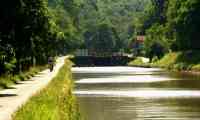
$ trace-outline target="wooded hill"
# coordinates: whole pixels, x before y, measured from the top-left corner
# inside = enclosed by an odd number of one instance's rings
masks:
[[[111,49],[115,51],[119,51],[121,49],[127,49],[129,41],[131,40],[134,35],[134,31],[136,30],[136,27],[134,23],[138,21],[138,19],[137,19],[139,15],[144,13],[144,8],[145,10],[146,6],[151,2],[147,0],[85,0],[82,4],[81,9],[79,15],[79,24],[84,36],[84,40],[87,48],[100,49]]]

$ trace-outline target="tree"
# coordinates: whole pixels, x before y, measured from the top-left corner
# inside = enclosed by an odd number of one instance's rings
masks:
[[[0,19],[0,62],[1,69],[0,74],[10,71],[13,71],[14,68],[17,73],[19,70],[28,69],[33,63],[34,60],[39,64],[45,63],[48,55],[55,55],[54,52],[48,52],[51,51],[56,51],[54,46],[58,39],[58,32],[54,30],[49,12],[47,5],[47,1],[43,0],[24,0],[14,1],[8,0],[0,5],[0,10],[1,14]]]
[[[198,0],[188,1],[190,0],[177,1],[173,0],[169,2],[169,6],[167,14],[168,16],[169,25],[174,33],[175,34],[174,38],[175,36],[176,43],[179,49],[181,50],[196,49],[200,49],[199,45],[199,36],[200,32],[199,31],[200,23],[198,22],[200,19],[200,3]]]
[[[145,24],[145,22],[150,22],[149,26],[145,28],[147,39],[145,43],[146,45],[146,52],[150,54],[151,45],[155,43],[159,43],[160,45],[165,46],[166,51],[175,50],[180,50],[184,51],[191,50],[199,50],[200,48],[198,44],[200,43],[199,36],[200,33],[198,29],[200,26],[199,19],[200,21],[200,2],[197,0],[189,1],[191,0],[181,0],[183,1],[173,0],[166,1],[162,0],[152,0],[152,4],[151,8],[154,8],[152,9],[148,9],[149,16],[147,20],[143,23]]]
[[[129,41],[131,37],[135,35],[129,31],[135,29],[136,28],[130,28],[133,26],[133,22],[134,18],[137,18],[142,12],[147,4],[149,4],[149,1],[145,0],[95,0],[84,0],[80,11],[79,16],[80,25],[84,34],[86,33],[88,38],[92,38],[93,35],[88,33],[92,33],[88,31],[92,31],[97,28],[99,24],[103,23],[107,23],[111,25],[112,26],[112,30],[115,36],[116,40],[115,42],[117,51],[121,49],[126,49],[128,46]],[[88,36],[89,35],[91,35],[91,37]]]
[[[98,25],[96,29],[90,32],[91,31],[87,31],[85,34],[85,38],[86,42],[88,48],[98,51],[98,50],[113,51],[113,50],[115,47],[115,43],[116,39],[114,34],[113,31],[112,27],[109,24],[103,23],[99,25]]]

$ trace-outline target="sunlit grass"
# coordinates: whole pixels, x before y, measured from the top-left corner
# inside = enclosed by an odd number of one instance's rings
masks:
[[[141,59],[142,58],[137,58],[131,62],[130,61],[129,66],[133,66],[148,67],[157,67],[166,68],[172,70],[183,71],[181,70],[192,71],[200,71],[200,51],[187,51],[183,52],[172,52],[167,54],[162,58],[160,60],[154,61],[151,63],[143,63]]]
[[[167,68],[169,69],[181,71],[184,70],[191,71],[189,70],[196,71],[200,71],[200,51],[187,51],[185,52],[179,52],[169,53],[164,56],[166,57],[164,57],[160,60],[154,63],[155,67],[156,66]]]
[[[142,67],[150,67],[150,63],[144,63],[141,57],[137,57],[136,59],[128,63],[129,66]]]
[[[190,68],[195,71],[200,71],[200,64],[196,64],[198,65],[194,65]]]
[[[73,83],[70,69],[72,65],[70,61],[66,60],[66,62],[64,66],[60,69],[58,74],[57,75],[46,88],[42,90],[34,96],[24,105],[13,115],[13,120],[80,120],[80,116],[78,110],[78,105],[76,104],[76,100],[74,96],[72,94]]]
[[[163,58],[159,60],[154,62],[153,64],[152,62],[152,66],[155,66],[165,68],[169,68],[173,66],[175,64],[178,57],[181,53],[179,52],[175,53],[174,51],[174,53],[170,53],[166,54]]]

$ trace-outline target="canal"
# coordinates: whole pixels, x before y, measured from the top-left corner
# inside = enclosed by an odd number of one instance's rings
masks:
[[[200,120],[200,78],[196,76],[190,76],[182,74],[170,73],[160,69],[148,68],[122,67],[75,67],[72,69],[75,82],[75,88],[74,92],[78,99],[79,104],[82,115],[86,120]]]

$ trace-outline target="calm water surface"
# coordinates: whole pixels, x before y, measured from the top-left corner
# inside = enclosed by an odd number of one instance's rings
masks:
[[[75,88],[74,92],[78,98],[79,103],[82,114],[86,120],[200,120],[200,77],[189,76],[181,74],[169,73],[159,69],[145,68],[123,67],[76,67],[72,69],[75,82]]]

